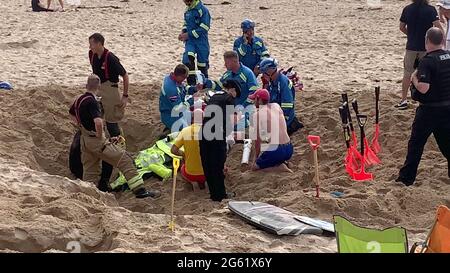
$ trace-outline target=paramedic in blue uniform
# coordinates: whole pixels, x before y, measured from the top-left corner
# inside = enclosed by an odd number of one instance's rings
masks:
[[[288,78],[287,76],[283,74],[278,71],[278,61],[272,58],[267,58],[260,62],[260,70],[264,77],[269,81],[268,90],[270,94],[270,103],[276,103],[280,105],[285,117],[288,133],[288,135],[291,135],[298,130],[304,126],[297,118],[295,114],[295,90],[292,82]]]
[[[224,61],[227,71],[222,76],[219,81],[206,80],[204,87],[219,91],[223,90],[223,85],[226,81],[231,80],[235,81],[239,84],[240,90],[240,96],[233,101],[235,101],[236,111],[245,115],[245,118],[237,118],[238,121],[236,131],[243,131],[248,125],[248,120],[254,108],[252,100],[248,99],[248,96],[254,93],[258,88],[258,84],[254,73],[247,67],[241,63],[239,61],[238,53],[234,51],[228,51],[224,53]],[[246,107],[250,105],[247,109]]]
[[[209,45],[208,34],[210,26],[211,17],[209,11],[200,0],[183,0],[187,7],[187,8],[184,14],[184,25],[181,33],[178,38],[181,41],[185,42],[185,50],[182,61],[189,69],[188,85],[196,85],[195,68],[195,61],[197,61],[198,69],[202,72],[205,77],[208,77],[209,61],[210,48]],[[194,58],[197,54],[197,59]]]
[[[241,23],[241,27],[243,35],[235,40],[233,48],[238,54],[240,62],[247,67],[253,71],[256,76],[258,76],[260,72],[259,69],[259,64],[262,59],[270,57],[269,53],[267,49],[264,44],[264,41],[259,37],[255,36],[255,24],[251,19],[246,19]]]
[[[396,181],[409,186],[413,184],[416,178],[418,166],[420,162],[424,147],[430,135],[433,134],[441,152],[447,160],[447,166],[449,168],[450,156],[450,52],[443,49],[445,40],[443,31],[435,27],[431,27],[426,33],[425,44],[426,54],[420,62],[417,70],[412,74],[411,79],[413,86],[411,86],[411,93],[413,99],[419,102],[412,128],[411,136],[408,145],[408,150],[405,163],[400,170],[399,175]],[[450,168],[447,175],[450,177]]]
[[[173,132],[180,131],[189,125],[190,119],[190,108],[193,104],[193,97],[186,100],[186,95],[192,95],[197,92],[197,89],[202,89],[202,85],[194,86],[186,86],[184,82],[188,76],[189,68],[183,64],[179,64],[175,68],[173,72],[165,76],[162,85],[159,100],[159,109],[162,123],[167,127],[165,128]]]

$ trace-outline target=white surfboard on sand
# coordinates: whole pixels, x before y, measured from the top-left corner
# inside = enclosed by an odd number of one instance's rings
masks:
[[[296,216],[293,218],[301,222],[321,229],[328,232],[335,233],[334,225],[331,223],[324,221],[304,216]]]

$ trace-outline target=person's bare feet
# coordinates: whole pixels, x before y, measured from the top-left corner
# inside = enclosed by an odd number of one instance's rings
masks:
[[[285,163],[289,169],[292,169],[293,168],[293,164],[291,162],[287,161],[285,161]]]
[[[281,171],[290,172],[288,173],[293,173],[293,172],[288,166],[286,163],[284,163],[279,166],[281,169]]]

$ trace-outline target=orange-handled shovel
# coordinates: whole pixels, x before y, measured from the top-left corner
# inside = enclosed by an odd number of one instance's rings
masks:
[[[175,195],[176,185],[177,171],[179,167],[180,161],[178,158],[173,158],[173,186],[172,191],[171,210],[171,220],[169,224],[169,227],[174,233],[175,229],[174,212],[174,207]]]
[[[314,155],[315,172],[316,184],[316,197],[319,198],[319,188],[320,182],[319,175],[318,158],[317,151],[319,147],[320,143],[320,136],[308,135],[308,141],[313,151]]]

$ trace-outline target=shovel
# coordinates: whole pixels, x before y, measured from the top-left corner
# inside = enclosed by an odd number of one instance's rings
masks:
[[[342,122],[343,129],[345,142],[346,142],[347,152],[345,159],[345,168],[350,177],[353,178],[355,170],[358,170],[358,166],[355,157],[354,159],[352,148],[353,148],[350,144],[350,131],[348,122],[347,113],[343,106],[341,106],[340,108],[339,106],[339,111]]]
[[[349,125],[351,130],[352,140],[351,146],[357,147],[357,140],[356,135],[352,121],[351,113],[349,108],[348,105],[349,104],[348,97],[347,93],[343,93],[342,95],[341,93],[343,103],[347,103],[347,108],[346,106],[348,121],[349,121]]]
[[[352,141],[349,141],[351,158],[352,160],[350,161],[351,165],[350,164],[351,167],[354,171],[359,170],[359,166],[357,161],[361,156],[357,148],[357,145],[356,134],[353,130],[353,137]],[[351,117],[349,114],[350,112],[349,107],[347,102],[344,102],[342,106],[344,108],[344,112],[347,125],[347,133],[350,139],[350,132],[351,128],[348,128],[352,126],[350,121]]]
[[[308,138],[308,141],[313,151],[314,155],[315,172],[316,184],[316,198],[319,198],[319,188],[320,182],[319,175],[318,158],[317,151],[319,147],[320,143],[320,136],[316,136],[310,135],[306,138]]]
[[[375,88],[375,93],[376,111],[376,115],[375,130],[375,134],[373,138],[371,147],[373,151],[377,154],[381,151],[381,147],[378,140],[379,136],[379,105],[380,87],[378,86],[376,87]]]
[[[364,135],[364,139],[360,140],[363,141],[365,146],[364,153],[361,152],[361,155],[363,155],[366,162],[368,166],[373,165],[375,165],[381,163],[381,162],[374,152],[370,147],[369,143],[365,137]],[[352,102],[352,105],[356,115],[359,115],[358,104],[356,99],[355,98]]]
[[[360,157],[361,167],[359,171],[360,172],[355,172],[354,175],[353,179],[357,181],[365,181],[372,180],[373,178],[373,174],[365,172],[365,160],[363,156]],[[365,136],[364,127],[367,121],[367,116],[365,115],[357,115],[357,119],[361,132],[361,155],[365,154],[364,153],[364,142]]]
[[[175,230],[174,211],[175,194],[176,186],[177,171],[179,167],[180,161],[178,158],[173,158],[173,186],[172,191],[171,210],[171,219],[169,225],[169,230],[170,228],[173,233]]]

